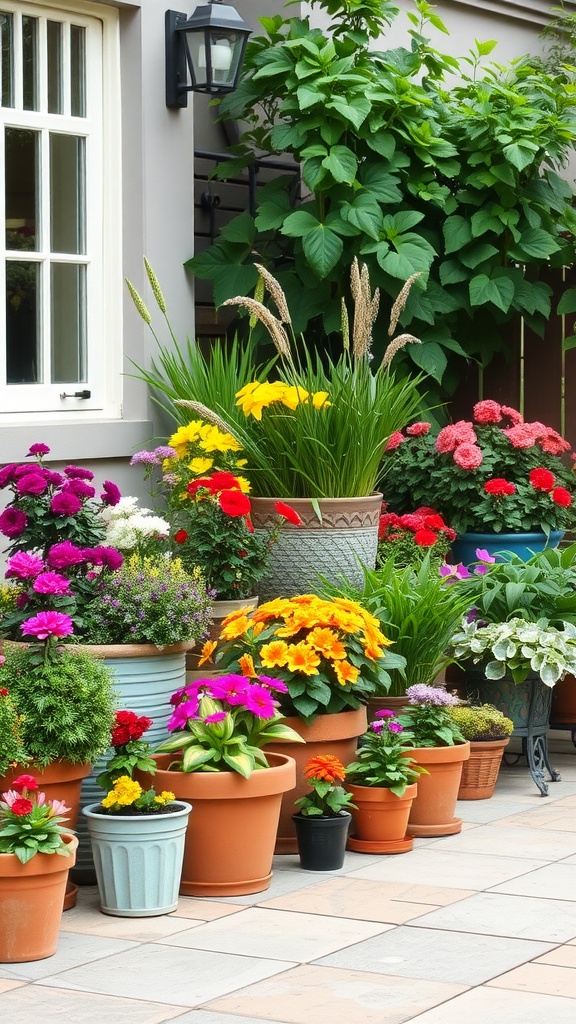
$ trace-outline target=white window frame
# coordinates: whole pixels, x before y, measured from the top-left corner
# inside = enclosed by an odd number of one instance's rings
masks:
[[[87,268],[86,310],[87,368],[86,382],[65,384],[3,384],[5,359],[4,353],[5,323],[0,324],[0,355],[2,370],[0,386],[0,424],[67,422],[71,420],[119,419],[122,414],[121,374],[122,368],[122,295],[120,61],[118,11],[91,3],[39,0],[32,1],[0,0],[0,11],[16,12],[40,19],[40,49],[46,32],[46,20],[75,24],[86,28],[86,117],[72,117],[66,107],[62,115],[50,114],[45,111],[47,94],[46,81],[40,78],[40,112],[20,110],[21,100],[16,90],[14,108],[1,107],[0,166],[3,166],[4,125],[65,133],[86,137],[86,255],[50,255],[46,228],[49,209],[49,196],[45,183],[40,192],[45,232],[39,257],[75,264],[85,263]],[[3,237],[0,252],[0,296],[5,294],[5,245]],[[19,79],[20,46],[15,36],[15,84]],[[85,388],[92,394],[89,399],[60,397]],[[49,325],[48,307],[40,312],[41,323]],[[0,213],[4,214],[4,191],[0,189]],[[44,353],[49,347],[47,336],[42,328]],[[46,131],[42,145],[49,145]]]

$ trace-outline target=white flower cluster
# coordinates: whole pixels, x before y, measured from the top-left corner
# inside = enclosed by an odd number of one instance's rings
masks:
[[[167,521],[153,514],[151,509],[138,507],[138,498],[130,496],[122,497],[115,506],[105,507],[100,514],[106,525],[106,544],[125,552],[137,549],[147,540],[154,538],[166,538],[169,534],[170,527]]]

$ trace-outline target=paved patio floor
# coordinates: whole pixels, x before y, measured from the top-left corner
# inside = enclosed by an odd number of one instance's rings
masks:
[[[567,742],[551,757],[563,780],[550,785],[550,796],[541,798],[525,766],[502,769],[495,796],[490,801],[460,802],[457,813],[465,820],[460,836],[415,841],[413,852],[395,857],[348,853],[341,872],[304,872],[295,856],[276,857],[271,889],[259,895],[218,900],[181,898],[177,913],[159,918],[121,919],[100,914],[95,888],[81,888],[77,906],[64,914],[58,950],[55,956],[35,963],[0,967],[0,1021],[13,1024],[158,1024],[165,1021],[190,1024],[393,1024],[412,1020],[422,1024],[541,1024],[573,1024],[576,1020],[576,757]]]

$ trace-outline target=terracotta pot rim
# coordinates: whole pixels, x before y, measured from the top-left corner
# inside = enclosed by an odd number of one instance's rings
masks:
[[[254,771],[248,780],[232,770],[217,772],[183,772],[162,767],[163,763],[169,763],[173,756],[172,754],[153,755],[153,759],[157,762],[158,768],[154,778],[159,784],[161,776],[166,776],[166,788],[175,793],[176,799],[204,800],[233,799],[246,799],[288,791],[294,787],[296,782],[296,762],[288,755],[277,753],[267,753],[268,760],[272,762],[268,768]],[[181,795],[183,787],[178,783],[183,783],[188,793]]]
[[[285,716],[285,723],[299,733],[306,742],[320,742],[328,738],[339,740],[361,735],[367,728],[366,708],[363,704],[361,707],[338,712],[331,714],[326,713],[318,715],[312,723],[308,725],[298,716]],[[270,746],[277,746],[277,743],[271,743]]]
[[[454,746],[406,748],[405,753],[409,756],[413,757],[416,762],[420,764],[427,763],[441,763],[463,761],[468,759],[470,755],[470,741],[464,743],[456,744]]]
[[[472,740],[470,741],[471,752],[477,751],[479,752],[484,750],[488,751],[489,749],[503,747],[509,744],[510,740],[510,736],[500,738],[495,738],[488,740],[481,741],[477,740]]]
[[[65,858],[56,853],[36,853],[27,863],[22,864],[14,853],[0,853],[0,877],[13,877],[34,876],[51,873],[66,872],[75,864],[77,850],[79,841],[77,836],[70,832],[63,832],[62,836],[63,840],[71,849],[70,855]]]
[[[359,799],[373,802],[380,801],[387,801],[391,799],[401,800],[414,799],[417,791],[417,782],[408,785],[402,797],[399,797],[390,790],[390,788],[381,786],[364,786],[349,782],[351,783],[346,783],[346,789],[352,794],[357,793]]]
[[[57,760],[42,768],[38,765],[33,763],[26,765],[16,765],[0,778],[12,778],[24,773],[38,778],[40,789],[45,785],[54,784],[54,782],[66,782],[88,777],[92,769],[92,763],[74,763],[67,761]]]

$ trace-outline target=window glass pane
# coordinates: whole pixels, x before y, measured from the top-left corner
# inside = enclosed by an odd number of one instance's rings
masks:
[[[38,246],[36,240],[38,216],[38,133],[31,130],[7,127],[5,131],[5,182],[6,248],[17,249],[35,250]]]
[[[62,24],[58,22],[47,21],[47,60],[48,82],[48,113],[62,114]]]
[[[53,383],[79,383],[86,381],[86,267],[76,265],[54,263],[51,268],[51,378]]]
[[[41,383],[41,365],[39,345],[38,312],[39,277],[40,268],[38,263],[12,260],[7,260],[6,265],[6,372],[8,384]]]
[[[84,178],[84,139],[74,136],[50,133],[50,188],[51,252],[85,253]]]
[[[13,15],[6,13],[0,13],[0,46],[1,68],[1,104],[5,107],[14,107],[13,90]]]
[[[86,92],[85,69],[85,38],[86,30],[81,27],[72,25],[70,30],[71,64],[71,112],[72,116],[86,117]]]
[[[38,110],[38,31],[38,19],[23,15],[22,20],[23,92],[23,106],[25,110]]]

